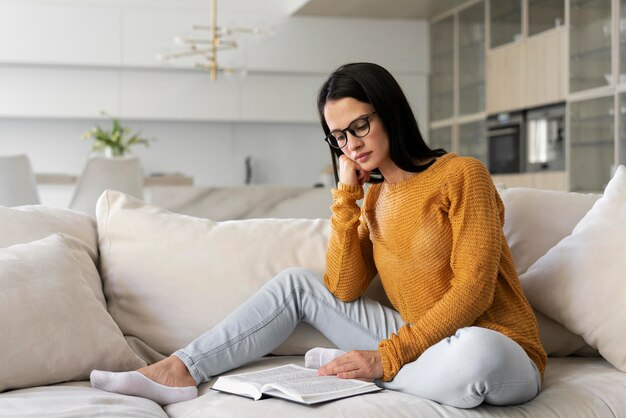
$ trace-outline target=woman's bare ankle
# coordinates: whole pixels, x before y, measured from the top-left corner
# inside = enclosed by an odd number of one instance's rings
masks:
[[[196,386],[196,383],[186,366],[177,356],[170,356],[158,362],[138,370],[137,371],[153,381],[166,386],[175,387],[181,387]]]

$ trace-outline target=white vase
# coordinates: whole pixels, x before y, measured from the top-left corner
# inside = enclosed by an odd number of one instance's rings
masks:
[[[105,158],[115,158],[124,157],[125,155],[124,153],[120,154],[116,154],[113,149],[112,147],[105,147],[104,150],[104,154]]]

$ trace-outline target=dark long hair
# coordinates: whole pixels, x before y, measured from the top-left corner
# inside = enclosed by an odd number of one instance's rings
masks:
[[[333,72],[321,87],[318,96],[317,105],[320,119],[325,135],[329,134],[330,130],[324,117],[324,108],[327,102],[344,98],[351,98],[371,105],[382,122],[389,140],[390,158],[401,169],[410,172],[419,172],[428,167],[417,163],[425,159],[433,158],[446,154],[444,149],[432,149],[425,143],[412,110],[400,86],[391,74],[381,66],[371,63],[352,63],[341,66]],[[336,182],[338,180],[336,158],[343,154],[343,150],[334,148],[330,146]],[[383,180],[379,170],[373,170],[371,182],[379,182]]]

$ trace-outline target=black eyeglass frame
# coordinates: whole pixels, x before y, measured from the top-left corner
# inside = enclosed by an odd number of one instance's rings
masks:
[[[349,124],[347,128],[343,129],[336,129],[330,132],[324,139],[332,148],[337,149],[341,149],[347,145],[348,141],[347,133],[348,132],[357,138],[362,138],[368,135],[371,129],[370,123],[369,119],[377,112],[375,111],[370,113],[359,117],[355,119]],[[355,131],[351,126],[358,121],[365,121],[367,125],[367,132],[362,135],[358,135]],[[343,145],[339,146],[333,145],[332,141],[334,140],[339,145],[338,141],[336,139],[333,134],[340,132],[344,134],[345,138]]]

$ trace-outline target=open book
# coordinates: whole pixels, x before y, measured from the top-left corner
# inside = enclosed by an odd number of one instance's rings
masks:
[[[380,390],[374,383],[348,379],[341,379],[334,376],[317,376],[316,370],[291,364],[258,371],[219,377],[212,389],[252,398],[256,401],[264,396],[277,397],[304,404],[314,404]]]

